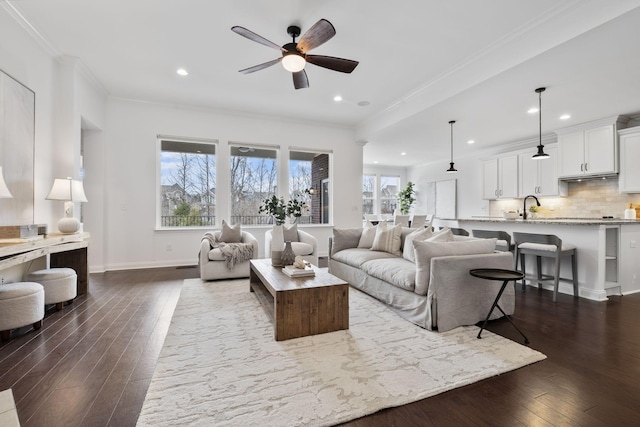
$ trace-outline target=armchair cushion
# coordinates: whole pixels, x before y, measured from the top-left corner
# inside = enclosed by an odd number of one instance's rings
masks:
[[[222,229],[219,237],[219,241],[226,243],[239,243],[242,241],[241,226],[239,223],[232,226],[228,225],[225,220],[222,220]]]
[[[287,226],[283,224],[282,230],[283,234],[284,242],[290,241],[291,242],[299,242],[297,224],[292,224],[291,226],[287,228]],[[295,248],[294,251],[295,253]]]

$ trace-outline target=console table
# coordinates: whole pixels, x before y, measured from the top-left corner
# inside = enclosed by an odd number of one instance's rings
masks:
[[[81,295],[87,293],[89,281],[87,258],[87,250],[90,238],[89,233],[79,233],[75,234],[50,234],[42,239],[29,242],[0,244],[0,270],[6,269],[15,266],[49,255],[50,267],[68,267],[75,270],[78,278],[77,285],[77,294]]]

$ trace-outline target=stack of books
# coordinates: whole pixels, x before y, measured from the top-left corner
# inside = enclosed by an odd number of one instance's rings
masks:
[[[290,277],[295,277],[314,276],[315,272],[310,265],[306,265],[304,269],[298,268],[291,265],[287,265],[282,270],[284,274]]]

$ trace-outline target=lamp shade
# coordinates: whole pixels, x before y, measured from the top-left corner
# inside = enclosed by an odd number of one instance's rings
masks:
[[[52,187],[46,198],[48,200],[57,200],[77,202],[86,202],[88,201],[85,194],[82,181],[73,180],[69,177],[65,179],[55,179]]]
[[[0,167],[0,198],[11,198],[13,197],[6,184],[4,178],[3,174],[2,167]]]

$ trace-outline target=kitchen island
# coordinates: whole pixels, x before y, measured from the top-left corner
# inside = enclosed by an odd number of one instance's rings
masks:
[[[564,242],[575,245],[577,249],[579,291],[580,297],[596,300],[606,300],[609,295],[621,295],[640,292],[640,220],[589,218],[538,218],[509,220],[497,217],[473,217],[469,218],[439,218],[434,220],[434,224],[441,227],[446,226],[463,228],[470,232],[474,230],[501,230],[509,233],[518,232],[558,235]],[[561,277],[571,278],[571,266],[568,259],[563,261],[561,268]],[[573,289],[570,283],[561,281],[559,285],[559,292],[572,295]],[[535,268],[536,262],[527,260],[528,272]],[[544,273],[551,273],[545,269]],[[551,289],[550,285],[544,288]]]

